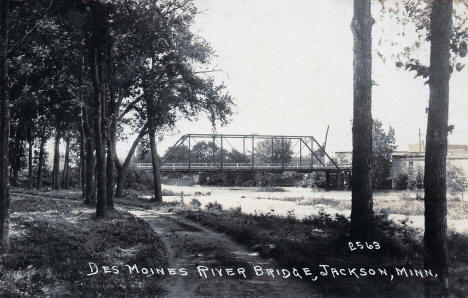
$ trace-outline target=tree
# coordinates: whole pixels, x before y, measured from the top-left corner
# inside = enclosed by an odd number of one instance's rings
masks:
[[[255,152],[255,157],[259,162],[266,163],[270,163],[281,164],[285,165],[291,161],[293,156],[292,144],[290,140],[285,140],[280,137],[274,139],[261,141],[256,145]]]
[[[0,57],[0,129],[1,133],[0,140],[0,221],[0,253],[5,253],[9,248],[9,225],[10,221],[9,214],[10,197],[9,186],[9,172],[8,167],[9,163],[8,159],[9,147],[10,111],[9,94],[8,52],[9,48],[9,0],[1,0],[0,13],[1,24],[0,31],[1,48]]]
[[[447,233],[446,168],[448,126],[449,84],[451,71],[450,66],[450,43],[452,36],[452,21],[453,5],[452,0],[443,1],[433,1],[430,18],[430,37],[431,45],[430,52],[429,85],[430,92],[426,139],[425,172],[424,180],[425,196],[425,230],[424,234],[425,260],[425,267],[435,269],[439,274],[441,282],[438,288],[448,295]]]
[[[463,195],[467,188],[467,182],[465,177],[465,173],[462,168],[455,166],[450,165],[449,167],[448,165],[447,176],[447,187],[451,195],[455,196],[460,194],[463,198]]]
[[[107,135],[106,127],[107,121],[107,113],[106,90],[108,81],[107,76],[107,67],[106,63],[109,63],[110,54],[109,50],[112,45],[112,40],[109,27],[110,17],[110,4],[105,4],[98,1],[93,1],[89,3],[90,13],[88,21],[88,51],[89,55],[88,60],[90,71],[91,80],[93,84],[93,91],[94,141],[96,153],[96,166],[97,194],[96,217],[105,217],[107,212],[107,181],[106,153]]]
[[[396,148],[395,139],[395,133],[394,129],[390,126],[387,133],[383,128],[381,122],[377,120],[373,120],[373,153],[372,172],[372,176],[373,188],[376,189],[388,188],[392,186],[391,185],[392,155]]]
[[[190,28],[197,10],[192,1],[182,1],[178,7],[170,3],[162,8],[148,4],[144,7],[150,7],[160,13],[156,16],[151,10],[142,13],[142,18],[152,25],[144,32],[145,40],[151,39],[155,42],[145,45],[141,50],[142,56],[140,61],[145,61],[146,66],[141,69],[141,80],[142,98],[140,114],[142,119],[146,119],[152,159],[154,179],[155,201],[162,201],[156,137],[154,134],[173,129],[181,114],[190,120],[202,112],[207,112],[214,127],[217,121],[224,125],[231,114],[232,97],[224,91],[225,85],[216,85],[211,77],[207,77],[211,70],[199,70],[200,66],[207,67],[213,54],[212,50],[205,41],[191,32]]]
[[[373,225],[372,172],[372,117],[371,113],[372,87],[372,28],[374,21],[371,14],[371,0],[354,0],[354,14],[351,25],[354,43],[353,50],[353,122],[352,133],[353,137],[352,184],[351,237],[355,239],[367,239],[371,236]]]
[[[187,162],[189,154],[189,149],[186,145],[182,145],[178,147],[169,155],[168,153],[171,148],[169,148],[166,152],[163,157],[164,161],[166,158],[168,163],[182,163]]]

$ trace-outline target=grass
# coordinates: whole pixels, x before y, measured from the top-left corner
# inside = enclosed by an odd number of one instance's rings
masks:
[[[36,195],[53,198],[62,199],[72,200],[82,202],[84,201],[82,197],[81,190],[77,189],[59,190],[43,190],[31,189],[31,190],[20,188],[16,188],[12,190],[13,193],[22,194]],[[145,209],[150,209],[154,208],[156,203],[150,199],[141,197],[139,193],[140,191],[125,191],[123,197],[118,198],[114,198],[114,202],[117,204],[128,207],[135,207]],[[174,206],[178,204],[178,202],[164,202],[163,204],[168,207]],[[148,192],[140,192],[142,193],[146,193]]]
[[[316,217],[310,217],[303,220],[298,220],[291,216],[287,217],[279,217],[270,213],[251,215],[242,214],[230,211],[218,211],[214,212],[186,210],[180,212],[189,219],[197,221],[204,225],[227,234],[240,243],[257,250],[265,257],[275,259],[282,268],[292,268],[313,267],[319,264],[327,264],[339,268],[357,267],[372,268],[386,268],[390,271],[396,266],[404,266],[418,269],[423,267],[421,236],[418,231],[412,229],[405,225],[397,225],[390,221],[383,215],[377,218],[376,229],[374,240],[379,242],[382,250],[350,251],[348,246],[349,236],[348,232],[350,224],[348,219],[342,216],[332,217],[323,213]],[[423,283],[422,279],[400,278],[392,282],[387,278],[379,278],[375,276],[361,279],[342,277],[336,279],[331,277],[323,278],[312,284],[323,294],[329,296],[350,296],[367,297],[371,296],[414,297],[423,295]],[[452,291],[457,295],[466,296],[468,291],[466,284],[468,269],[467,237],[457,234],[451,234],[449,245],[451,259]]]
[[[3,256],[0,268],[0,297],[52,296],[93,297],[111,294],[120,297],[142,295],[160,296],[164,294],[163,281],[155,277],[148,278],[127,274],[124,264],[137,264],[141,266],[154,265],[165,266],[166,254],[164,247],[157,235],[153,233],[151,227],[143,221],[125,212],[111,211],[106,219],[94,219],[94,210],[85,208],[81,202],[15,196],[11,205],[11,251]],[[90,261],[100,266],[116,266],[121,269],[119,274],[98,274],[88,277]]]

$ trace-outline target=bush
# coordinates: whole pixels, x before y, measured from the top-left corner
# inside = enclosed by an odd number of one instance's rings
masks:
[[[201,202],[198,200],[194,198],[193,198],[190,203],[190,204],[193,208],[198,209],[201,207]]]
[[[462,198],[467,187],[467,183],[465,178],[464,177],[464,173],[463,169],[460,168],[455,166],[450,166],[447,172],[447,187],[451,195],[456,196],[461,194]]]
[[[215,201],[216,202],[210,202],[207,204],[206,204],[205,208],[209,211],[222,211],[222,207],[219,203]]]
[[[404,190],[408,188],[408,175],[406,174],[400,174],[396,177],[395,182],[395,189],[400,190]]]
[[[239,215],[242,213],[242,209],[241,206],[237,206],[239,207],[231,208],[229,210],[232,214]]]
[[[141,190],[149,190],[153,189],[153,176],[151,172],[149,171],[134,169],[130,168],[127,172],[125,182],[124,188],[128,189]]]
[[[419,189],[423,189],[424,187],[424,172],[422,168],[420,167],[419,167],[414,170],[415,171],[410,172],[410,175],[408,175],[407,188],[412,190]]]

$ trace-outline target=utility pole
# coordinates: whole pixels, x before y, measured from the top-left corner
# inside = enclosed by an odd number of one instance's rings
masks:
[[[421,130],[419,127],[419,156],[421,156]]]

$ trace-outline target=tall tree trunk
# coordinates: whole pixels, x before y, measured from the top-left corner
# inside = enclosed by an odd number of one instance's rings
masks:
[[[425,223],[424,244],[425,250],[424,259],[426,268],[434,270],[438,273],[441,281],[435,288],[428,291],[435,296],[448,295],[447,231],[446,169],[449,96],[450,64],[450,42],[452,34],[452,19],[453,5],[452,0],[433,1],[431,16],[430,37],[431,42],[429,84],[430,92],[427,128],[424,184],[425,190]]]
[[[18,175],[21,165],[21,159],[23,147],[23,141],[17,135],[18,125],[16,129],[15,136],[13,137],[14,141],[12,145],[10,142],[10,182],[12,187],[17,187],[18,183]]]
[[[52,181],[52,188],[55,189],[60,189],[59,172],[60,154],[60,150],[59,146],[61,137],[59,132],[57,130],[54,140],[54,158],[53,162]]]
[[[112,119],[111,124],[109,125],[107,141],[108,142],[107,151],[106,172],[107,170],[107,208],[113,210],[114,208],[114,196],[115,178],[114,163],[116,148],[115,150],[116,143],[116,139],[117,121],[115,113],[115,107],[114,94],[111,90],[111,100],[108,113]]]
[[[150,140],[151,154],[152,162],[153,174],[154,182],[153,180],[154,188],[154,200],[157,202],[162,202],[162,195],[161,182],[159,166],[159,158],[157,153],[157,149],[155,137],[155,131],[151,129],[150,128],[149,136]]]
[[[66,145],[65,150],[64,166],[62,174],[62,185],[64,189],[68,189],[69,187],[69,169],[70,149],[70,138],[68,135],[65,140]]]
[[[81,115],[80,136],[80,174],[79,172],[80,178],[80,184],[82,191],[82,197],[85,201],[86,204],[86,139],[84,129],[84,120],[85,114],[84,116],[85,110],[83,106],[82,105],[81,111]]]
[[[0,149],[0,238],[0,253],[3,254],[9,250],[9,233],[10,217],[9,212],[10,202],[8,158],[9,150],[10,117],[9,94],[8,56],[7,56],[9,45],[9,0],[1,0],[0,15],[1,28],[0,29],[0,39],[2,42],[0,57],[0,123],[1,134],[0,139],[1,144]]]
[[[21,159],[22,141],[20,137],[18,137],[19,125],[15,125],[13,131],[10,126],[10,134],[12,134],[11,139],[14,141],[9,143],[9,158],[10,174],[9,172],[10,180],[10,184],[13,188],[17,186],[17,179],[19,168],[21,163]]]
[[[102,118],[103,102],[102,85],[99,78],[99,69],[102,59],[102,58],[95,47],[93,50],[93,58],[92,65],[94,93],[94,101],[95,105],[94,110],[94,135],[96,151],[96,166],[97,170],[96,174],[97,186],[97,194],[96,217],[101,218],[106,216],[106,202],[107,198],[106,191],[107,193],[106,182],[106,170],[105,147],[103,143]]]
[[[86,176],[85,180],[86,188],[86,196],[85,205],[95,206],[97,200],[96,181],[96,161],[93,142],[87,140],[86,145],[86,158],[85,162]]]
[[[123,188],[124,186],[126,173],[128,168],[130,164],[131,159],[133,156],[137,147],[141,140],[147,132],[147,129],[148,125],[146,124],[140,131],[138,135],[132,144],[132,145],[129,151],[123,164],[121,164],[116,155],[114,158],[115,163],[117,171],[117,185],[115,195],[115,197],[122,197],[123,193]]]
[[[85,141],[85,162],[84,166],[85,174],[85,204],[90,206],[94,206],[97,200],[96,187],[96,160],[94,150],[94,136],[93,132],[91,128],[92,127],[90,119],[91,112],[89,107],[85,107],[82,114],[83,120],[83,129]]]
[[[28,139],[28,189],[32,189],[32,185],[33,165],[33,138],[30,136]]]
[[[42,135],[40,139],[39,152],[38,162],[37,173],[37,181],[36,185],[37,189],[41,189],[43,177],[42,178],[44,162],[45,150],[45,145],[47,141],[47,137],[43,134],[45,133],[45,129],[43,129],[43,131]]]
[[[107,201],[106,201],[108,209],[113,210],[114,208],[114,200],[115,174],[114,167],[115,139],[115,135],[114,137],[110,136],[108,140],[107,157],[106,165],[107,177]]]
[[[354,239],[368,239],[372,236],[373,222],[372,177],[371,173],[372,165],[372,124],[373,122],[371,112],[372,90],[372,26],[374,22],[371,13],[371,0],[354,0],[354,14],[351,27],[352,27],[354,41],[353,48],[353,125],[352,129],[353,137],[352,175],[352,199],[351,222],[351,237]]]
[[[20,144],[23,142],[16,142],[15,155],[14,157],[15,159],[14,163],[11,164],[12,173],[11,182],[12,187],[17,187],[18,185],[18,176],[21,165],[21,152],[17,150],[21,150],[20,148]]]

